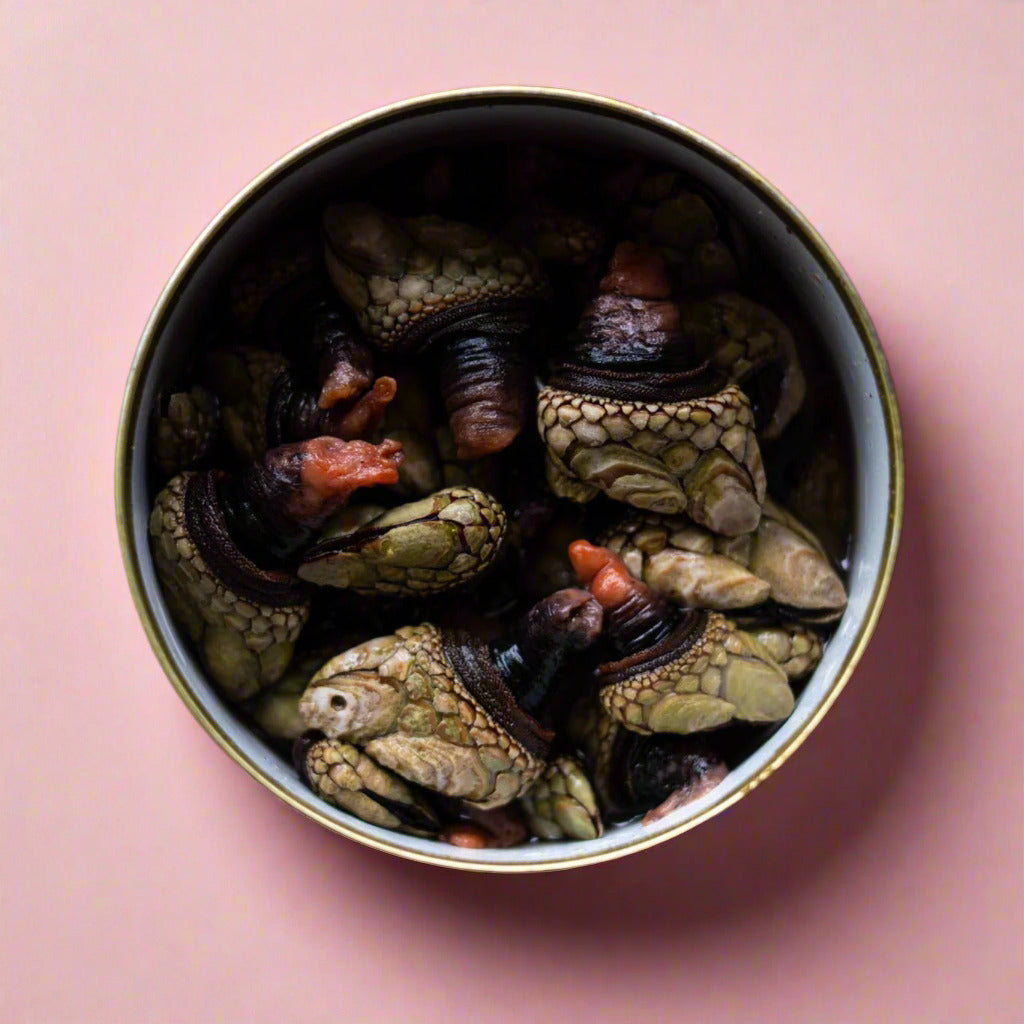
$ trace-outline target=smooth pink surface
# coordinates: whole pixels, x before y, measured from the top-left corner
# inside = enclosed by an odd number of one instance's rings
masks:
[[[0,1019],[6,1022],[551,1021],[1019,1022],[1022,1018],[1022,677],[1021,348],[1024,6],[1013,2],[900,4],[576,2],[533,6],[507,3],[87,4],[57,1],[4,7],[2,140],[2,518],[4,738]],[[751,798],[683,839],[609,865],[548,877],[476,877],[404,863],[339,840],[293,812],[248,778],[202,732],[164,679],[137,620],[123,575],[113,519],[113,450],[120,394],[139,332],[173,264],[217,209],[266,164],[329,124],[397,98],[459,85],[502,83],[556,84],[617,96],[690,124],[747,159],[802,208],[846,265],[875,319],[898,386],[906,435],[907,505],[902,552],[880,628],[851,686],[801,751]]]

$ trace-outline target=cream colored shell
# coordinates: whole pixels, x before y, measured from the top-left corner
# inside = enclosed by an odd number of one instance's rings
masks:
[[[500,806],[522,795],[542,772],[545,762],[531,754],[485,711],[460,680],[443,650],[440,631],[430,623],[400,628],[395,634],[379,637],[351,649],[329,661],[314,676],[299,708],[309,728],[322,730],[326,735],[356,743],[380,764],[412,782],[485,809]],[[330,701],[339,694],[345,703],[344,712],[334,713]],[[354,703],[361,706],[360,714],[339,724],[342,714],[347,715]]]

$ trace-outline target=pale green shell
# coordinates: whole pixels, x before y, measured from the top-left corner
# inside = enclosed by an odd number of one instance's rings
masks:
[[[494,562],[506,533],[507,517],[501,505],[488,494],[472,487],[449,487],[420,500],[397,507],[363,524],[358,530],[338,538],[336,543],[327,535],[314,547],[297,573],[303,579],[319,585],[348,589],[363,595],[411,596],[438,593],[463,584]]]
[[[598,695],[606,713],[631,730],[643,733],[662,732],[686,734],[715,728],[733,719],[761,724],[782,720],[792,712],[795,701],[785,674],[762,645],[719,612],[707,612],[705,625],[696,640],[671,661],[648,669],[638,663],[626,678],[603,687]]]
[[[522,797],[520,802],[534,836],[544,839],[594,839],[603,834],[603,826],[593,789],[581,765],[573,757],[561,756],[550,763],[530,790]]]
[[[768,622],[744,624],[744,629],[764,647],[792,681],[803,679],[812,672],[821,660],[823,653],[823,641],[821,635],[811,627],[800,623]]]

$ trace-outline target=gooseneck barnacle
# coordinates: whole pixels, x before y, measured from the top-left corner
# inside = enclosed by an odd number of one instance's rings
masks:
[[[679,605],[725,610],[751,608],[770,602],[792,618],[810,617],[819,622],[840,616],[846,604],[846,590],[821,545],[808,528],[770,498],[766,500],[758,527],[752,534],[724,538],[698,526],[684,517],[632,512],[622,517],[602,533],[601,543],[620,557],[632,575]]]
[[[321,436],[352,440],[363,437],[380,423],[397,389],[395,379],[385,376],[374,379],[370,374],[349,374],[349,363],[322,386],[312,378],[296,370],[293,363],[280,352],[254,348],[220,349],[206,356],[205,378],[221,402],[224,430],[228,441],[241,461],[257,460],[268,448]],[[325,404],[324,393],[329,388],[329,404]]]
[[[502,450],[515,440],[528,418],[533,386],[525,352],[547,289],[534,256],[477,228],[433,216],[398,219],[363,204],[343,204],[328,208],[323,220],[326,263],[340,295],[355,313],[371,342],[382,352],[414,355],[427,351],[435,353],[441,389],[460,458],[470,459]]]
[[[232,699],[242,700],[281,677],[291,658],[293,646],[311,611],[308,598],[288,562],[321,524],[356,488],[396,480],[401,451],[393,442],[378,446],[326,438],[274,449],[235,476],[212,471],[176,475],[157,496],[150,519],[150,534],[155,565],[172,613],[190,635],[215,683]]]
[[[585,502],[600,493],[640,508],[658,512],[686,514],[716,532],[733,536],[756,528],[766,484],[749,401],[715,367],[698,359],[695,348],[679,329],[679,309],[672,301],[661,258],[652,250],[625,243],[618,247],[598,296],[584,312],[570,352],[557,363],[537,401],[538,429],[547,449],[549,484],[558,496]]]
[[[719,612],[703,610],[679,611],[644,584],[633,578],[618,557],[583,540],[573,543],[569,553],[578,575],[604,609],[608,632],[621,656],[619,660],[602,664],[597,671],[600,701],[608,714],[633,731],[689,733],[715,728],[735,718],[751,722],[770,722],[786,718],[794,707],[794,698],[785,674],[761,645]]]
[[[423,499],[401,505],[374,517],[355,530],[337,536],[324,533],[306,555],[297,573],[301,578],[319,585],[346,589],[369,596],[412,596],[443,592],[462,585],[489,567],[497,556],[505,536],[507,518],[504,508],[491,496],[475,488],[449,487]]]
[[[553,594],[508,635],[489,644],[467,633],[443,631],[428,623],[398,629],[394,635],[376,638],[332,658],[314,675],[299,707],[307,727],[358,746],[381,765],[413,783],[486,809],[501,806],[524,794],[544,769],[552,736],[524,709],[539,706],[567,654],[594,641],[601,628],[601,612],[587,595],[576,591]]]

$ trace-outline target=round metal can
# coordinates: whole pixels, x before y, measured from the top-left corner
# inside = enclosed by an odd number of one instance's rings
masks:
[[[475,871],[524,872],[564,869],[610,860],[660,843],[691,829],[744,797],[787,760],[816,726],[848,682],[875,628],[893,572],[903,514],[904,468],[900,421],[892,381],[875,330],[856,290],[820,235],[779,191],[738,158],[689,128],[625,103],[577,92],[527,87],[454,90],[390,105],[333,127],[293,150],[244,187],[207,226],[179,263],[160,296],[145,327],[127,378],[116,447],[115,504],[122,553],[133,600],[157,658],[184,703],[219,746],[251,775],[287,803],[329,829],[371,847],[417,861]],[[212,687],[170,616],[156,577],[146,531],[152,500],[145,464],[153,427],[149,413],[163,384],[192,344],[193,328],[228,272],[281,209],[303,201],[328,199],[350,177],[379,162],[446,140],[521,139],[570,145],[575,142],[633,151],[697,178],[721,199],[784,278],[836,369],[852,430],[854,508],[847,609],[820,665],[799,697],[795,711],[768,740],[712,791],[648,828],[637,822],[610,829],[599,839],[571,842],[538,842],[508,849],[470,850],[388,831],[365,823],[320,801],[298,778],[294,769],[251,732]]]

